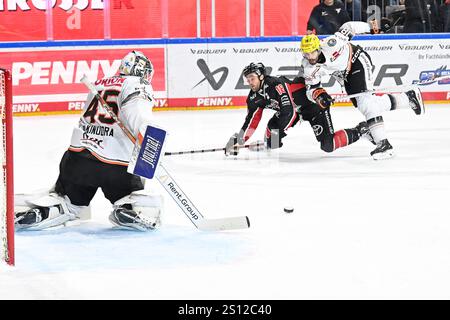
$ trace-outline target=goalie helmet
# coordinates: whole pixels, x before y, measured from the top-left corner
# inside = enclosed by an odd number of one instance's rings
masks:
[[[120,65],[119,70],[120,75],[124,75],[137,76],[148,81],[150,83],[152,79],[154,71],[153,66],[151,62],[142,52],[133,50],[126,55],[122,60]]]
[[[259,76],[263,75],[264,77],[266,74],[266,69],[262,62],[261,64],[260,62],[258,63],[250,63],[250,65],[246,66],[243,71],[243,75],[246,76],[252,73],[256,73]]]

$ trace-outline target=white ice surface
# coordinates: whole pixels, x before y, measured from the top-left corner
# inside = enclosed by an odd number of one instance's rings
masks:
[[[202,213],[210,219],[248,214],[252,227],[247,230],[224,232],[199,232],[189,221],[156,182],[147,186],[164,193],[166,208],[163,227],[156,232],[146,233],[115,230],[108,221],[110,206],[99,190],[92,203],[93,219],[80,225],[41,232],[16,232],[16,268],[0,268],[0,299],[337,299],[450,299],[450,105],[428,106],[426,115],[419,117],[407,109],[384,114],[388,136],[397,153],[394,159],[376,162],[368,156],[373,147],[366,139],[328,155],[321,150],[308,123],[290,129],[283,148],[270,154],[242,151],[237,158],[228,158],[219,153],[166,157],[166,167]],[[59,161],[69,142],[72,128],[77,122],[77,115],[14,118],[15,192],[26,192],[51,186],[57,178]],[[155,112],[156,120],[170,132],[168,151],[221,147],[242,124],[246,110],[190,112]],[[335,129],[354,126],[363,118],[354,108],[334,108],[332,112]],[[253,140],[260,139],[271,112],[267,110]],[[285,205],[296,209],[291,215],[283,213]]]

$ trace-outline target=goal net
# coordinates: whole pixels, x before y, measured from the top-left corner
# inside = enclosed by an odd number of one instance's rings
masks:
[[[14,265],[14,223],[13,184],[13,161],[12,128],[12,99],[11,76],[9,70],[0,69],[0,108],[2,128],[2,142],[0,145],[0,150],[2,165],[2,173],[0,179],[0,264],[3,260],[10,265]]]

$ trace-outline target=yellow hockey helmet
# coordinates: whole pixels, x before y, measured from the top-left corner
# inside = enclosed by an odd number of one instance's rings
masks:
[[[300,48],[303,53],[310,53],[320,49],[320,41],[318,37],[314,34],[310,34],[303,37],[301,41]]]

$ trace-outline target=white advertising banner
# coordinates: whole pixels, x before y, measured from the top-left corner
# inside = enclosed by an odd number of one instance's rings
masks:
[[[275,43],[265,42],[241,42],[237,43],[215,43],[172,45],[168,45],[168,67],[169,71],[168,78],[169,98],[192,98],[197,99],[197,106],[213,105],[219,102],[223,102],[230,106],[233,102],[244,103],[242,99],[247,96],[249,89],[242,76],[242,71],[244,67],[252,62],[263,62],[267,67],[268,73],[276,75],[285,75],[292,78],[298,74],[301,55],[294,42],[279,42]]]
[[[200,107],[220,105],[228,106],[245,104],[245,99],[249,89],[242,76],[242,69],[251,62],[261,62],[265,64],[269,74],[277,76],[283,75],[289,78],[293,78],[298,74],[301,57],[298,40],[284,42],[250,42],[228,43],[197,43],[168,46],[168,94],[173,106],[190,105]],[[378,40],[375,36],[372,40],[353,41],[370,54],[374,65],[374,88],[392,88],[392,91],[401,91],[405,85],[409,85],[421,81],[429,80],[435,77],[450,75],[450,39],[408,39],[404,40],[388,39]],[[428,81],[428,85],[421,85],[425,100],[439,102],[449,101],[450,79],[438,81]],[[327,78],[322,85],[333,95],[339,96],[344,94],[343,88],[332,78]]]
[[[153,84],[156,94],[155,109],[210,108],[223,107],[228,108],[245,106],[245,102],[249,89],[242,75],[243,68],[251,62],[264,62],[269,74],[293,78],[298,75],[300,63],[302,58],[299,47],[299,37],[290,39],[230,38],[208,40],[196,39],[142,40],[133,44],[132,40],[114,41],[105,46],[100,40],[91,45],[80,42],[63,43],[50,45],[46,43],[34,44],[0,44],[0,66],[12,70],[13,76],[13,107],[16,114],[25,113],[80,112],[87,92],[79,80],[82,74],[87,73],[93,81],[98,77],[114,74],[117,70],[121,58],[132,49],[143,51],[153,62],[155,69]],[[371,56],[374,66],[374,88],[390,88],[394,91],[400,91],[407,85],[426,80],[428,84],[421,86],[425,101],[435,103],[450,103],[450,80],[432,81],[433,77],[450,76],[450,34],[426,34],[424,35],[386,35],[355,37],[353,42],[363,47]],[[340,98],[344,95],[343,90],[334,79],[324,79],[323,86],[333,95]],[[346,105],[350,104],[341,99]]]

